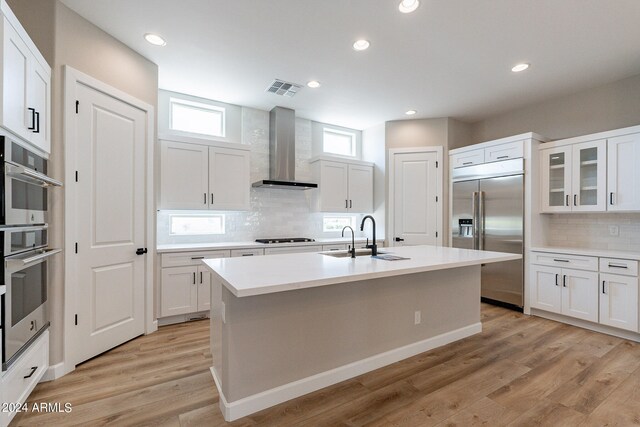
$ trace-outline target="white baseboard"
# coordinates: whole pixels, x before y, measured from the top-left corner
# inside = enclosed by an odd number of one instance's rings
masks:
[[[286,401],[374,370],[430,350],[470,336],[482,332],[482,326],[479,322],[474,324],[430,338],[382,353],[308,377],[267,390],[241,399],[233,402],[228,402],[222,391],[221,382],[216,369],[210,368],[219,394],[220,409],[226,421],[232,421]]]
[[[633,332],[591,322],[562,315],[532,308],[530,313],[533,315],[555,321],[568,324],[597,332],[606,334],[633,341],[640,342],[640,334]]]
[[[183,323],[194,320],[199,320],[209,318],[209,311],[205,312],[200,312],[192,313],[181,315],[177,315],[160,318],[156,320],[157,326],[165,326],[179,323]]]
[[[66,374],[65,369],[65,365],[63,361],[54,365],[50,365],[43,375],[40,381],[41,382],[51,381],[60,378]]]

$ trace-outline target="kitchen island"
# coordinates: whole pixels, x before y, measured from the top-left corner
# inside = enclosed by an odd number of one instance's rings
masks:
[[[381,248],[385,252],[405,259],[390,261],[369,256],[341,257],[336,254],[308,253],[246,258],[209,259],[202,262],[212,271],[211,342],[213,361],[212,373],[220,395],[220,407],[226,420],[230,421],[313,391],[480,332],[480,264],[517,260],[521,255],[431,246]]]

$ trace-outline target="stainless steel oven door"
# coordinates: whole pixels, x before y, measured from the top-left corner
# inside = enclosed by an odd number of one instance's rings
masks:
[[[48,261],[52,255],[59,253],[60,249],[40,249],[4,258],[5,270],[4,276],[6,288],[4,298],[4,310],[3,327],[4,351],[2,367],[4,371],[11,365],[37,336],[47,328],[48,324],[46,309],[47,289]]]
[[[63,185],[58,181],[53,179],[41,173],[21,165],[6,161],[5,166],[4,200],[5,202],[5,225],[42,224],[47,222],[48,187]]]
[[[4,240],[3,256],[6,257],[20,253],[37,249],[48,247],[48,225],[39,225],[37,226],[13,227],[0,228],[0,242]]]

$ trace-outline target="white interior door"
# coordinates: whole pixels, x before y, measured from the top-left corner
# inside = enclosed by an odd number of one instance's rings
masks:
[[[436,152],[418,152],[414,153],[393,153],[394,170],[393,183],[393,233],[391,244],[395,246],[410,245],[435,245],[440,244],[442,235],[438,235],[438,216],[440,215],[441,201],[438,197],[438,186],[439,174],[436,164],[438,158]]]
[[[74,129],[77,137],[76,162],[78,177],[75,206],[77,246],[76,265],[76,299],[77,319],[74,362],[79,363],[144,333],[145,297],[145,256],[136,256],[136,249],[145,246],[146,210],[146,150],[147,132],[146,113],[118,99],[77,82],[76,93],[79,103]]]

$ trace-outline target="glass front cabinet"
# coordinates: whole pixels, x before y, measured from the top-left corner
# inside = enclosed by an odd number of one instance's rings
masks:
[[[606,211],[606,140],[599,140],[582,143],[546,149],[541,150],[542,178],[542,212],[555,212]]]

